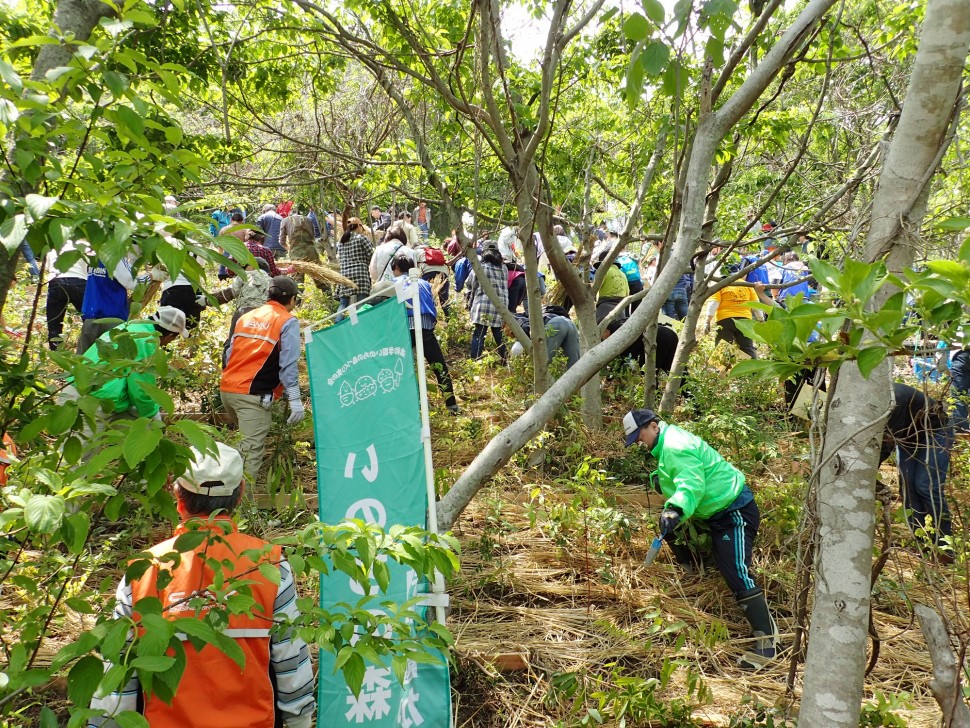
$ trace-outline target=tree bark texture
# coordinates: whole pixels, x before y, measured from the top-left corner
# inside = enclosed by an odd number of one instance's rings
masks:
[[[914,610],[919,622],[933,662],[933,678],[930,683],[931,692],[939,705],[943,714],[942,727],[947,728],[970,728],[970,711],[964,699],[961,684],[961,666],[952,648],[949,635],[943,619],[934,608],[927,605],[916,604]]]
[[[819,491],[820,544],[816,560],[816,583],[799,723],[814,726],[858,726],[863,691],[874,513],[874,487],[883,422],[891,401],[888,360],[864,379],[853,361],[843,364],[830,401],[821,456]],[[963,0],[929,0],[904,108],[880,177],[865,251],[870,262],[885,258],[889,269],[897,272],[913,261],[911,238],[917,234],[925,211],[927,187],[935,171],[957,99],[960,79],[970,46],[970,5]],[[882,290],[869,305],[877,311],[893,291]]]
[[[819,545],[816,561],[816,585],[799,722],[814,726],[858,726],[865,668],[873,536],[875,482],[883,430],[890,408],[890,364],[886,360],[865,379],[854,361],[843,363],[834,389],[830,394],[821,461],[818,493]]]
[[[53,37],[71,36],[76,40],[85,42],[102,18],[114,15],[113,8],[99,0],[59,0],[53,16],[53,26],[49,34]],[[58,44],[42,45],[39,51],[31,75],[31,80],[42,80],[52,68],[68,65],[76,49],[74,44],[62,42]]]

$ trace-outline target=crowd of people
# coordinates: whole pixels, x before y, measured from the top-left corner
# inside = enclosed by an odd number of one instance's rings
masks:
[[[72,306],[81,315],[77,352],[96,365],[128,339],[135,361],[145,361],[180,337],[189,337],[206,306],[235,304],[225,344],[220,389],[222,404],[241,434],[237,450],[219,442],[216,454],[197,452],[195,461],[175,485],[180,515],[220,529],[230,577],[258,571],[253,593],[268,614],[296,615],[292,572],[275,548],[239,533],[229,518],[245,493],[256,489],[275,398],[286,397],[289,424],[299,423],[306,413],[297,370],[302,348],[296,314],[303,293],[287,266],[293,261],[320,261],[320,238],[340,231],[334,262],[350,284],[320,287],[335,300],[338,322],[351,307],[392,297],[396,288],[417,286],[420,310],[406,309],[413,346],[419,336],[449,412],[460,414],[451,374],[435,329],[440,317],[452,315],[460,294],[472,328],[468,355],[476,360],[486,355],[489,335],[500,362],[523,350],[518,341],[507,351],[503,312],[529,333],[529,300],[516,230],[506,227],[494,239],[484,234],[470,247],[479,263],[473,266],[455,234],[438,246],[431,232],[431,210],[421,201],[413,212],[372,207],[368,227],[357,216],[339,221],[297,204],[266,205],[250,228],[244,209],[227,206],[211,214],[211,230],[216,237],[232,236],[243,242],[255,260],[240,277],[223,266],[217,274],[227,287],[207,293],[179,274],[173,281],[161,265],[137,276],[132,253],[110,269],[78,240],[50,253],[46,263],[48,343],[52,350],[63,344],[65,312]],[[626,445],[642,444],[656,460],[656,469],[643,477],[665,498],[658,529],[680,565],[689,572],[697,567],[699,555],[684,542],[685,523],[702,520],[711,533],[714,561],[750,625],[754,640],[740,666],[756,670],[776,658],[780,638],[764,592],[753,579],[751,561],[760,518],[755,496],[742,473],[702,439],[645,408],[625,416]],[[894,405],[885,429],[881,461],[895,454],[906,518],[923,549],[943,562],[951,558],[952,521],[945,490],[953,438],[968,431],[965,400],[959,402],[951,419],[944,405],[905,383],[894,385]],[[290,633],[274,631],[251,616],[230,618],[248,655],[245,672],[228,694],[225,682],[212,683],[229,668],[221,663],[213,678],[193,651],[187,669],[199,691],[223,691],[230,722],[213,717],[212,725],[238,725],[275,716],[291,728],[309,726],[314,705],[307,646]],[[738,319],[751,318],[753,302],[782,307],[793,295],[813,296],[816,286],[797,251],[789,250],[772,261],[760,262],[777,248],[773,222],[763,224],[757,250],[704,281],[715,288],[707,305],[706,328],[716,323],[717,335],[754,359],[758,349],[737,325]],[[609,337],[639,303],[628,299],[652,285],[660,254],[655,247],[639,258],[623,250],[613,257],[620,236],[603,225],[596,231],[588,258],[591,277],[611,258],[598,293],[596,315]],[[127,365],[93,393],[106,404],[95,423],[81,434],[88,438],[116,418],[163,417],[148,392],[156,385],[154,370]],[[116,616],[131,616],[137,599],[150,596],[164,600],[214,576],[204,560],[183,558],[160,580],[158,567],[119,586]],[[580,359],[579,337],[568,306],[540,301],[550,357],[562,351],[567,369]],[[558,245],[568,261],[576,260],[584,246],[557,224],[551,241],[535,240],[542,286],[552,275],[546,245]],[[149,318],[129,320],[130,294],[140,280],[158,282],[162,294],[156,311]],[[679,322],[686,317],[697,270],[683,273],[663,305],[664,316]],[[148,698],[139,708],[148,718],[179,725],[193,708],[181,691],[172,705]],[[657,337],[656,367],[669,372],[679,339],[673,327],[660,325]],[[105,714],[136,705],[141,689],[136,679],[123,690],[94,701]],[[965,348],[953,357],[953,387],[965,396],[970,355]],[[645,356],[642,340],[622,354],[643,366]],[[59,395],[62,403],[82,396],[69,378]],[[743,280],[717,287],[721,276],[746,270]],[[6,437],[0,463],[4,467],[16,446]],[[172,550],[171,540],[151,549],[156,559]],[[264,561],[237,557],[259,549],[267,554]],[[278,579],[266,577],[265,563],[279,570]],[[72,265],[58,266],[58,258],[72,255]],[[104,718],[92,718],[90,726],[110,725]]]

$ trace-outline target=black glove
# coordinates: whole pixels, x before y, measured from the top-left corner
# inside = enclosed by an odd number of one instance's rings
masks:
[[[660,516],[659,525],[659,530],[662,535],[673,533],[679,524],[682,516],[678,510],[668,507],[663,510]]]

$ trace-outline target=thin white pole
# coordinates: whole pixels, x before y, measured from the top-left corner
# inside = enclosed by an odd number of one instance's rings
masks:
[[[410,270],[412,317],[414,327],[415,349],[422,426],[421,435],[425,458],[425,469],[428,505],[428,522],[427,527],[430,532],[437,534],[437,514],[428,399],[426,369],[422,333],[422,321],[420,299],[420,270],[415,267]],[[442,574],[436,570],[432,589],[434,594],[445,594],[445,588]],[[440,603],[435,606],[437,622],[445,624],[445,607]]]

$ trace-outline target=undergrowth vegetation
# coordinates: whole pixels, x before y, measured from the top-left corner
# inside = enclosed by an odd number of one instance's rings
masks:
[[[747,643],[741,617],[711,561],[704,558],[709,537],[702,528],[687,529],[686,542],[698,553],[698,573],[684,574],[665,550],[649,569],[641,565],[663,500],[648,485],[653,463],[644,448],[624,449],[619,420],[628,409],[645,403],[642,376],[624,364],[611,366],[603,380],[606,428],[596,432],[583,426],[579,397],[572,398],[538,436],[512,458],[467,510],[454,529],[462,548],[462,570],[449,584],[454,606],[448,626],[455,639],[453,694],[460,726],[506,726],[514,714],[521,726],[659,725],[793,726],[795,695],[787,686],[789,652],[772,670],[754,676],[739,672],[734,661]],[[73,513],[68,503],[86,492],[55,479],[57,452],[43,453],[31,442],[23,465],[33,477],[51,479],[44,507],[14,529],[25,537],[2,555],[4,646],[11,664],[28,669],[7,725],[50,725],[97,686],[90,660],[77,668],[75,640],[89,630],[103,641],[115,584],[128,557],[168,535],[174,513],[162,483],[184,460],[184,444],[209,432],[231,443],[238,436],[221,421],[218,393],[219,359],[225,334],[225,313],[207,311],[198,340],[171,355],[162,386],[189,418],[167,425],[154,450],[132,455],[132,466],[122,456],[99,508]],[[671,420],[704,438],[745,473],[763,513],[754,562],[788,645],[803,616],[799,614],[802,520],[811,477],[810,441],[804,423],[787,415],[778,381],[727,376],[732,355],[703,337],[690,362],[689,396],[681,400]],[[478,362],[467,359],[467,314],[457,310],[438,327],[463,411],[459,417],[448,414],[432,377],[430,384],[436,489],[442,496],[483,446],[534,401],[529,357],[514,358],[504,367],[492,353]],[[298,560],[308,546],[301,540],[316,511],[316,480],[312,425],[285,426],[279,412],[274,424],[261,503],[248,503],[238,514],[243,528],[262,537],[286,539]],[[891,558],[873,586],[876,628],[912,650],[911,605],[914,574],[926,574],[938,583],[945,577],[914,558],[891,473],[885,472]],[[928,715],[925,688],[892,668],[893,645],[887,642],[869,682],[871,699],[864,708],[865,726],[923,725],[913,717]],[[36,337],[28,349],[24,376],[52,380],[57,370]],[[297,313],[305,324],[318,325],[334,308],[329,300],[313,290]],[[967,449],[960,445],[953,462],[954,483],[968,473]],[[316,594],[319,574],[305,567],[300,586],[303,595]],[[521,655],[526,670],[503,672],[498,655]],[[76,680],[67,691],[57,677],[69,671]],[[15,508],[2,515],[8,529],[18,516]],[[959,590],[964,581],[950,574],[951,586]],[[954,504],[959,524],[963,495]],[[275,507],[271,519],[258,505]],[[955,543],[963,562],[964,540]]]

